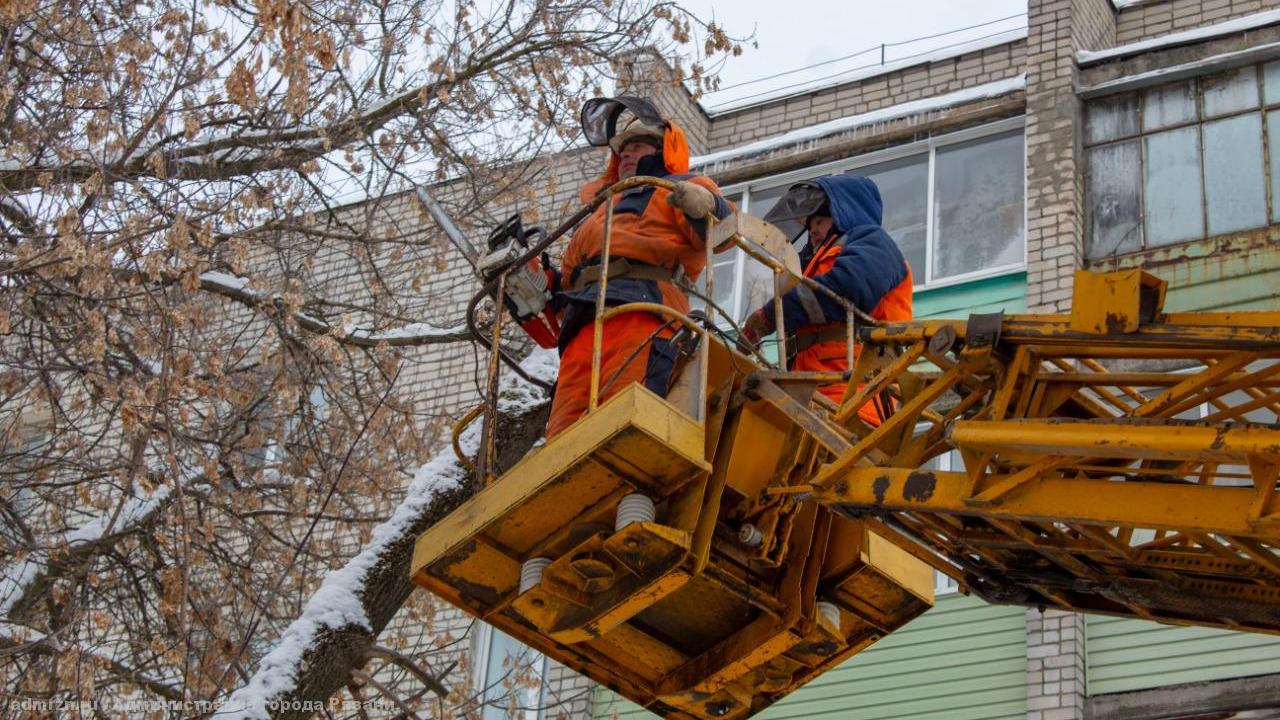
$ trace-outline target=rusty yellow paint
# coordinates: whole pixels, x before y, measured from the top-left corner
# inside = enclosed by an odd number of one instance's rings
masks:
[[[1087,456],[1095,458],[1206,460],[1221,463],[1246,463],[1251,455],[1280,457],[1280,429],[1260,426],[1243,426],[1233,423],[1191,425],[1154,420],[1099,422],[1068,420],[1027,420],[1000,421],[957,421],[949,428],[949,438],[958,447],[981,451],[999,452],[1015,463],[1028,456],[1017,454]]]
[[[1137,330],[1143,321],[1150,322],[1163,304],[1168,284],[1140,268],[1103,274],[1080,270],[1076,272],[1071,318],[1071,330],[1084,333],[1131,333]]]
[[[925,471],[902,468],[864,468],[847,471],[835,485],[815,490],[815,499],[823,505],[868,507],[901,511],[930,511],[1016,520],[1134,526],[1167,530],[1252,536],[1254,532],[1247,518],[1254,493],[1251,487],[1219,487],[1173,483],[1155,490],[1149,484],[1057,477],[1033,479],[999,503],[979,511],[964,501],[974,492],[965,471]]]
[[[416,583],[666,718],[748,718],[925,611],[933,602],[933,571],[941,569],[978,596],[1000,602],[1280,633],[1279,425],[1242,422],[1257,412],[1280,412],[1280,312],[1163,314],[1164,282],[1138,269],[1105,275],[1080,272],[1071,315],[1008,315],[995,341],[967,351],[964,319],[895,323],[864,328],[861,361],[842,405],[811,395],[821,377],[761,368],[714,337],[703,335],[706,378],[684,380],[671,403],[637,386],[626,389],[517,465],[418,539],[411,568]],[[622,495],[642,491],[658,504],[657,518],[615,530],[614,511]],[[855,421],[857,408],[881,390],[895,395],[894,412],[876,428]],[[536,557],[549,561],[534,587],[518,592],[521,563]],[[921,464],[953,450],[964,460],[964,470],[928,471]]]
[[[595,412],[525,458],[495,482],[422,534],[417,540],[411,565],[415,573],[469,540],[488,525],[499,521],[541,524],[547,529],[563,527],[583,502],[572,502],[575,491],[564,486],[586,488],[588,500],[602,497],[604,484],[623,485],[626,481],[604,467],[590,461],[594,454],[622,460],[631,477],[651,488],[662,483],[686,481],[709,468],[703,457],[704,441],[702,425],[675,410],[642,386],[634,385],[619,393]],[[530,537],[538,531],[529,528]]]

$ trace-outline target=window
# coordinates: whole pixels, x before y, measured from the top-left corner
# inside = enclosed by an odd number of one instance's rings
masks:
[[[28,543],[21,529],[23,519],[34,516],[37,498],[32,488],[39,484],[35,476],[52,450],[53,430],[49,415],[41,410],[20,411],[14,422],[0,427],[0,479],[0,483],[8,488],[6,502],[0,506],[0,548],[9,552]],[[0,594],[0,604],[7,599]]]
[[[291,443],[310,440],[296,437],[300,427],[319,428],[327,418],[329,400],[322,384],[315,384],[308,394],[305,402],[300,402],[293,412],[282,420],[275,418],[260,418],[259,423],[270,434],[259,443],[242,452],[242,466],[250,477],[260,472],[265,480],[274,482],[279,479],[281,466],[288,458],[287,446]]]
[[[1280,61],[1108,96],[1086,105],[1087,218],[1089,258],[1100,258],[1257,228],[1280,219],[1280,209],[1273,197],[1280,184],[1276,139],[1271,136],[1280,119],[1268,106],[1280,104],[1280,65]]]
[[[877,183],[884,206],[883,224],[910,263],[917,290],[1020,270],[1025,268],[1025,145],[1021,119],[1013,119],[821,166],[756,181],[730,189],[726,194],[741,210],[762,218],[792,184],[817,177],[842,172],[867,176]],[[736,250],[719,255],[715,264],[716,302],[737,321],[772,298],[772,276]]]
[[[932,458],[921,466],[921,469],[944,471],[960,471],[964,469],[962,458],[956,449]],[[959,592],[958,582],[950,576],[935,569],[934,574],[935,584],[934,591],[936,595],[954,594]],[[921,425],[916,428],[917,433],[927,430],[928,425]]]
[[[489,625],[479,625],[480,629],[477,639],[474,681],[483,704],[481,720],[542,720],[545,701],[546,657]]]

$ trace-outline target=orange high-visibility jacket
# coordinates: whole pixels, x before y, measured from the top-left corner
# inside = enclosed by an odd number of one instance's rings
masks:
[[[594,318],[597,283],[578,283],[581,270],[600,263],[604,237],[604,204],[577,228],[564,254],[556,303],[562,309],[560,341],[561,365],[546,436],[552,436],[574,422],[587,409],[590,378],[592,333],[583,331]],[[625,258],[631,262],[683,273],[692,284],[705,269],[706,220],[690,218],[667,203],[668,190],[642,185],[615,198],[612,219],[610,260]],[[676,353],[668,340],[675,328],[650,312],[618,316],[605,323],[602,351],[601,400],[607,399],[630,383],[640,382],[661,396],[667,395]],[[662,153],[642,159],[636,174],[663,177],[673,181],[688,180],[711,190],[716,198],[715,216],[723,219],[732,209],[709,178],[688,174],[689,152],[683,133],[675,123],[668,121]],[[608,279],[606,303],[611,306],[635,302],[660,303],[686,314],[690,308],[687,296],[670,281],[623,276]],[[583,187],[580,193],[584,203],[618,180],[618,157],[611,153],[608,168],[601,178]]]
[[[819,178],[815,181],[828,197],[837,235],[806,252],[804,274],[852,302],[855,306],[878,320],[899,321],[912,318],[913,279],[910,266],[893,240],[881,227],[882,203],[876,184],[865,177],[843,175]],[[786,332],[800,339],[807,335],[842,336],[846,325],[844,310],[822,294],[800,285],[783,296],[783,309]],[[824,339],[797,353],[789,366],[796,371],[844,372],[848,370],[845,339]],[[890,408],[876,408],[877,399],[859,409],[860,418],[877,426]],[[820,387],[819,391],[837,403],[841,400],[847,384],[837,383]],[[764,312],[773,320],[773,308],[770,304]]]

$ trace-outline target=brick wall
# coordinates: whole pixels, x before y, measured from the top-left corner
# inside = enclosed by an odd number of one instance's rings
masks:
[[[1084,720],[1086,699],[1085,686],[1084,623],[1082,615],[1054,610],[1028,610],[1026,620],[1027,631],[1026,646],[1027,720]]]
[[[966,88],[1019,75],[1023,70],[1025,44],[1019,40],[935,62],[920,64],[801,96],[779,100],[730,112],[715,114],[710,123],[710,150],[714,151],[737,146],[799,128]]]
[[[1072,276],[1083,256],[1083,157],[1080,148],[1080,124],[1081,104],[1075,92],[1078,69],[1074,58],[1077,50],[1106,48],[1114,43],[1114,15],[1107,0],[1030,0],[1028,20],[1027,105],[1027,221],[1028,307],[1032,312],[1064,312],[1070,309]]]
[[[1170,0],[1166,2],[1151,2],[1127,8],[1119,12],[1116,21],[1116,44],[1122,45],[1247,15],[1280,6],[1276,0]]]

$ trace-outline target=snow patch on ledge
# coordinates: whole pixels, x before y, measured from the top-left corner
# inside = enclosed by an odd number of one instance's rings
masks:
[[[230,290],[242,292],[248,290],[249,284],[249,280],[246,278],[217,271],[206,271],[199,276],[200,281],[206,282],[226,288]]]
[[[1280,53],[1280,42],[1253,46],[1242,50],[1210,56],[1192,62],[1160,68],[1145,72],[1121,77],[1080,88],[1079,92],[1082,97],[1093,97],[1130,88],[1147,86],[1205,73],[1233,62],[1256,60],[1260,54],[1273,54]]]
[[[949,108],[984,99],[1003,96],[1026,89],[1026,74],[944,94],[891,106],[802,128],[744,145],[692,158],[690,165],[707,172],[714,166],[729,161],[762,154],[774,150],[817,140],[828,136],[866,126],[910,116]]]
[[[360,599],[368,573],[378,562],[388,545],[404,537],[407,528],[429,503],[442,493],[459,487],[469,475],[450,445],[446,447],[417,470],[404,499],[389,519],[375,528],[370,542],[344,566],[329,573],[295,620],[287,627],[272,649],[259,663],[258,668],[247,684],[237,689],[215,717],[223,718],[229,715],[244,719],[267,720],[275,699],[294,689],[304,654],[322,630],[355,626],[369,630],[370,625]],[[540,387],[530,384],[512,373],[503,376],[498,405],[500,411],[510,412],[529,408],[546,401],[546,394]],[[558,356],[555,351],[538,349],[521,363],[521,367],[532,376],[542,380],[554,380],[558,367]],[[459,446],[470,456],[480,448],[481,422],[474,422],[459,436]]]
[[[1082,50],[1077,52],[1077,60],[1080,65],[1091,64],[1118,57],[1150,51],[1172,46],[1195,42],[1266,26],[1280,22],[1280,9],[1274,9],[1253,14],[1211,25],[1173,33],[1142,41],[1103,50]]]

